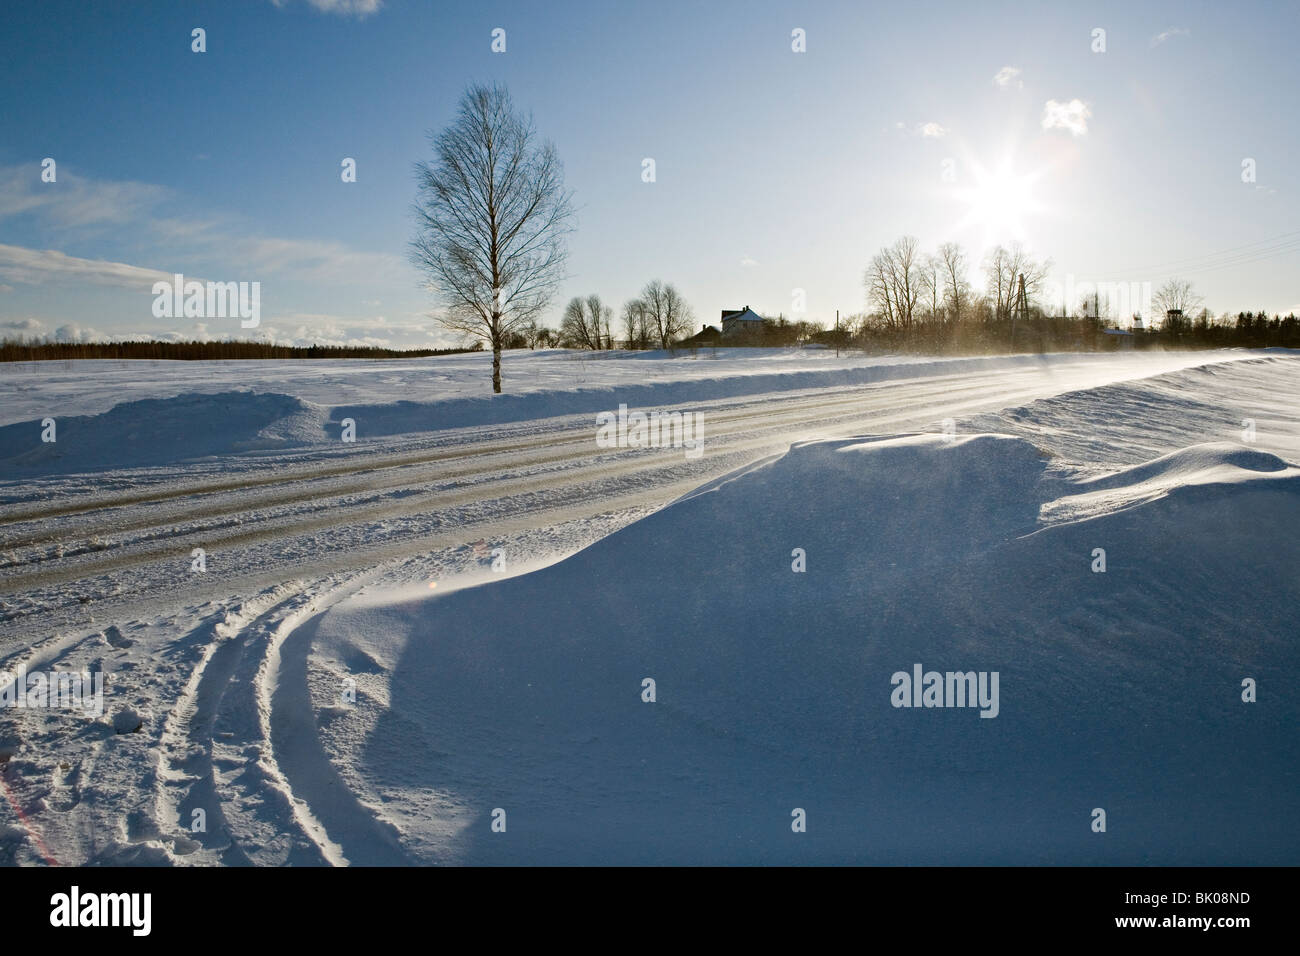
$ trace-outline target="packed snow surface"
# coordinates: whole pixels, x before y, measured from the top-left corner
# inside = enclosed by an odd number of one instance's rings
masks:
[[[2,669],[102,671],[107,677],[102,714],[15,708],[0,712],[0,779],[6,791],[0,858],[19,863],[310,864],[704,863],[1295,864],[1300,848],[1295,635],[1300,559],[1300,359],[1280,351],[878,362],[788,352],[587,360],[589,381],[564,380],[564,353],[522,358],[537,380],[505,403],[479,393],[465,370],[477,356],[402,364],[328,363],[320,383],[289,362],[155,370],[124,386],[117,363],[83,363],[46,378],[32,371],[0,432]],[[711,427],[698,462],[672,449],[597,449],[593,414],[620,405],[700,410]],[[43,417],[60,422],[55,448],[38,447]],[[209,571],[192,571],[192,549],[208,542]],[[941,685],[927,696],[911,679],[934,672]],[[357,444],[339,442],[342,419],[357,422]]]

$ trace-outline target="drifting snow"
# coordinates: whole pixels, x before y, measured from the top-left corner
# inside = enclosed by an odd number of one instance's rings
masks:
[[[1060,483],[1045,479],[1045,454],[1021,439],[986,434],[959,439],[915,435],[794,445],[786,455],[714,484],[546,569],[506,581],[393,605],[337,606],[323,617],[312,638],[338,678],[360,658],[391,675],[381,713],[362,740],[336,739],[356,772],[405,835],[411,859],[481,863],[1209,863],[1294,861],[1300,842],[1288,822],[1300,807],[1293,728],[1300,710],[1285,691],[1299,677],[1292,625],[1300,584],[1287,570],[1300,562],[1300,471],[1270,456],[1222,445],[1196,448],[1078,489],[1128,490],[1122,507],[1062,525],[1039,521]],[[1000,673],[1000,710],[992,720],[970,710],[891,707],[891,674],[928,670]],[[1242,703],[1243,678],[1268,688],[1267,703]],[[1089,830],[1096,806],[1109,814],[1107,834]],[[807,811],[807,833],[791,832],[794,808]],[[496,807],[507,811],[507,833],[491,830]],[[642,701],[643,679],[654,679],[657,702]],[[806,553],[806,573],[791,570],[796,547]],[[1096,547],[1107,551],[1106,572],[1093,572]]]

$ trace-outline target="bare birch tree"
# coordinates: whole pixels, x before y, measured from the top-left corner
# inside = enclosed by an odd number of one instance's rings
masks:
[[[658,280],[651,280],[642,291],[639,299],[644,305],[646,321],[650,332],[658,340],[660,348],[667,349],[678,339],[685,335],[694,323],[693,312],[680,293],[671,283],[664,283]]]
[[[487,343],[493,352],[493,392],[501,393],[501,352],[510,334],[520,332],[548,306],[563,275],[566,233],[570,231],[571,194],[564,189],[562,166],[551,142],[539,142],[531,117],[517,112],[505,86],[471,86],[462,97],[454,123],[430,137],[435,159],[417,163],[416,237],[412,242],[411,259],[440,299],[443,310],[436,318],[444,327]]]

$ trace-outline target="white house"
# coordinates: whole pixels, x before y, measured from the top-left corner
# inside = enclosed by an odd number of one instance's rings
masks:
[[[761,335],[763,319],[747,305],[740,310],[722,310],[721,316],[722,334],[724,338],[757,338]]]

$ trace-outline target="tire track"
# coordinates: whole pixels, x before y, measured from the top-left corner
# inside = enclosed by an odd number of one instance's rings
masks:
[[[230,812],[232,802],[223,791],[228,784],[220,779],[215,739],[224,699],[255,636],[277,625],[283,614],[307,600],[302,587],[274,588],[234,609],[212,616],[186,636],[186,643],[202,646],[203,655],[166,719],[159,744],[158,788],[155,795],[159,828],[170,835],[180,861],[203,864],[248,865],[255,861],[246,847],[254,846],[246,822]],[[314,839],[311,830],[302,829],[296,841],[286,823],[298,819],[282,793],[268,788],[258,795],[279,823],[270,834],[270,853],[285,848],[283,862],[301,865],[328,863],[327,850]],[[203,830],[192,830],[197,810],[205,818]]]

